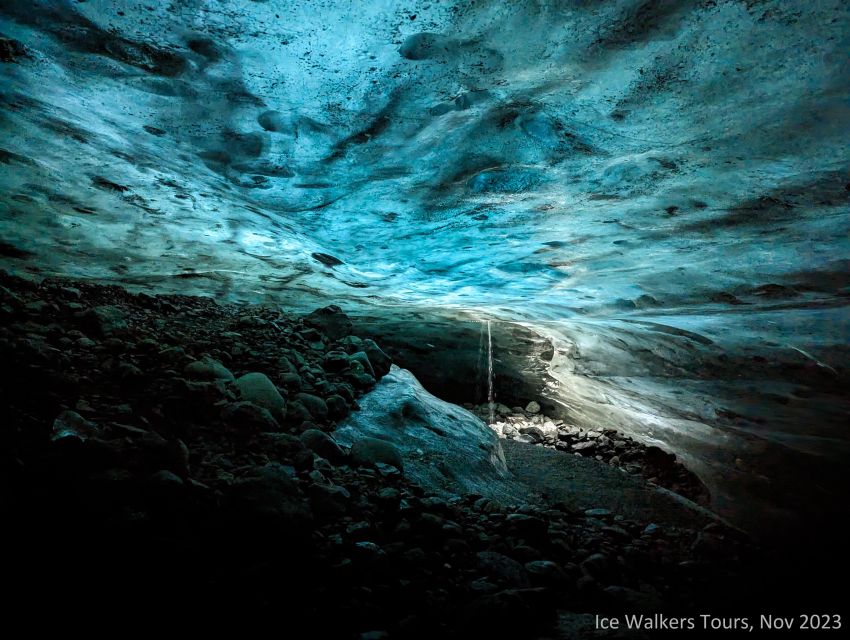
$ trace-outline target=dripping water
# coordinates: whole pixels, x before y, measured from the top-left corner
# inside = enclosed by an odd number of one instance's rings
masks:
[[[489,420],[489,424],[493,424],[495,422],[494,418],[495,404],[494,385],[493,362],[491,326],[491,321],[487,319],[487,350],[488,372],[488,398]]]
[[[484,376],[485,358],[486,360],[485,349],[485,321],[481,321],[479,340],[478,356],[476,362],[476,368],[474,398],[475,404],[483,404],[483,395],[482,380]]]

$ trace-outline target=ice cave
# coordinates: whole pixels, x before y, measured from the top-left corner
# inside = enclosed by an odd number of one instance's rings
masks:
[[[850,440],[850,3],[836,0],[0,0],[0,408],[3,529],[8,535],[3,619],[73,629],[239,625],[243,632],[269,624],[286,638],[593,638],[775,630],[779,613],[793,629],[839,630],[846,595]]]

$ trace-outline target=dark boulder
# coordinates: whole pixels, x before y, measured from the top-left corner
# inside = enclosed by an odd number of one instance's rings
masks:
[[[304,318],[304,322],[309,326],[316,328],[333,340],[337,340],[350,334],[353,326],[349,317],[336,305],[330,305],[330,306],[315,310]]]
[[[332,420],[339,420],[345,417],[349,412],[349,407],[346,401],[342,396],[334,394],[329,396],[325,401],[328,409],[328,417]]]
[[[98,306],[82,313],[79,317],[86,332],[101,338],[111,337],[125,333],[128,329],[128,325],[124,313],[118,308],[111,306]]]
[[[363,342],[363,351],[366,353],[374,371],[377,380],[389,373],[392,363],[392,358],[385,353],[372,339],[365,339]]]
[[[338,464],[344,461],[345,457],[345,453],[332,437],[324,432],[317,429],[308,429],[301,434],[300,438],[305,446],[321,457],[333,463]]]
[[[222,411],[222,419],[228,428],[241,432],[271,432],[280,430],[280,425],[271,413],[266,409],[250,402],[243,401],[228,404]]]
[[[312,394],[302,393],[298,393],[296,396],[296,400],[302,404],[307,410],[312,418],[316,420],[323,420],[327,418],[328,414],[328,407],[325,401],[321,398]]]

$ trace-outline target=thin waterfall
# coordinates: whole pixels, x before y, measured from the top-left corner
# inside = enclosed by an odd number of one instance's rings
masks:
[[[492,341],[491,330],[491,321],[487,319],[487,340],[488,374],[488,395],[489,423],[491,424],[495,422],[494,416],[495,408],[494,382],[493,363]]]
[[[475,404],[483,404],[483,396],[482,379],[484,375],[485,359],[485,321],[481,321],[478,355],[476,362],[475,380],[476,380],[473,400]]]

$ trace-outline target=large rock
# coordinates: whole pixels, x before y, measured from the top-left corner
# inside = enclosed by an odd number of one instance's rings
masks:
[[[81,314],[80,318],[86,331],[102,338],[107,338],[122,334],[128,330],[128,324],[126,318],[123,312],[116,307],[104,305],[93,308]]]
[[[328,417],[332,420],[338,420],[346,416],[349,412],[349,407],[345,400],[342,396],[334,394],[330,396],[326,399],[326,403],[328,410]]]
[[[279,424],[270,411],[251,402],[241,401],[226,405],[222,411],[222,419],[229,428],[245,433],[256,432],[273,432],[279,430]]]
[[[528,585],[528,576],[526,571],[522,564],[500,553],[489,551],[483,551],[478,553],[476,557],[478,569],[483,572],[486,576],[504,585],[522,587]]]
[[[332,521],[344,516],[351,498],[350,494],[344,487],[338,486],[332,486],[317,484],[313,484],[308,487],[307,492],[309,498],[311,510],[316,518],[322,521]]]
[[[362,343],[363,350],[367,356],[375,375],[375,379],[379,379],[391,371],[392,362],[392,358],[385,353],[372,339],[365,339]]]
[[[250,475],[236,481],[226,492],[226,506],[228,513],[247,535],[263,535],[270,536],[279,535],[285,539],[303,539],[309,536],[312,517],[309,507],[295,480],[285,466],[273,462],[256,470]]]
[[[362,348],[362,339],[356,336],[350,335],[340,340],[338,344],[342,348],[348,353],[351,354],[361,350]]]
[[[307,448],[301,439],[289,434],[281,433],[266,433],[262,435],[273,459],[290,465],[297,470],[307,470],[312,469],[314,456],[313,451]]]
[[[352,323],[348,316],[336,305],[330,305],[330,306],[315,310],[304,318],[304,322],[309,326],[316,328],[333,340],[342,338],[350,334],[352,330]]]
[[[367,354],[363,351],[358,351],[350,356],[350,359],[359,362],[363,368],[364,372],[376,378],[374,369],[371,363]]]
[[[314,395],[305,393],[297,393],[296,398],[307,410],[310,414],[311,417],[317,420],[324,420],[328,415],[328,407],[324,399]]]
[[[51,441],[64,443],[71,442],[84,442],[90,438],[95,437],[99,434],[99,430],[95,424],[87,420],[77,413],[70,410],[65,410],[54,421],[51,437]]]
[[[242,400],[250,402],[267,410],[274,416],[282,415],[285,411],[286,404],[284,399],[276,387],[266,375],[258,372],[254,372],[243,375],[235,381]]]
[[[323,359],[322,368],[329,373],[337,373],[349,368],[349,357],[345,352],[336,350],[326,353]]]
[[[184,369],[184,374],[187,379],[199,381],[214,381],[218,380],[231,381],[236,380],[232,372],[231,372],[219,362],[213,359],[202,359],[188,364]]]
[[[308,429],[301,434],[300,438],[304,445],[318,455],[333,463],[337,464],[343,461],[346,455],[333,438],[324,432],[317,429]]]
[[[424,389],[410,372],[393,366],[391,370],[372,391],[360,399],[361,410],[353,413],[340,423],[334,435],[338,443],[352,445],[352,456],[365,455],[369,447],[379,447],[366,438],[376,439],[381,445],[391,444],[399,453],[403,461],[405,474],[423,486],[442,493],[477,493],[500,498],[508,477],[503,453],[497,436],[477,417],[460,407],[445,402],[433,396]]]

